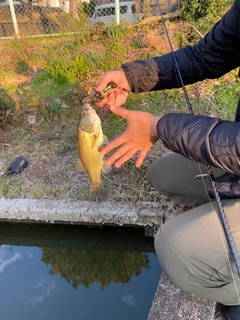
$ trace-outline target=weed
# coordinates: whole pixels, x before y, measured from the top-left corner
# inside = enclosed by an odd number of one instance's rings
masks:
[[[47,39],[27,39],[9,42],[2,55],[0,75],[2,89],[0,91],[0,117],[15,109],[16,103],[20,106],[19,110],[8,117],[1,138],[0,156],[8,162],[21,153],[29,159],[29,166],[23,174],[0,180],[0,196],[8,197],[53,198],[87,200],[89,192],[89,179],[87,175],[75,175],[74,170],[78,157],[76,137],[77,133],[77,124],[82,100],[88,92],[92,92],[104,71],[115,68],[128,61],[160,55],[169,51],[168,44],[163,38],[163,29],[156,26],[135,27],[123,25],[104,28],[94,28],[84,35],[72,36]],[[146,173],[150,164],[157,158],[167,152],[159,141],[152,147],[140,169],[135,168],[136,155],[120,169],[113,168],[109,174],[101,176],[108,193],[108,199],[116,201],[165,201],[159,194],[153,193],[146,180]],[[208,80],[186,87],[195,113],[216,116],[233,120],[237,101],[239,85],[235,71],[217,80]],[[129,109],[146,111],[161,116],[170,112],[188,112],[182,89],[169,90],[137,94],[130,94],[125,107]],[[175,49],[195,43],[213,22],[207,14],[198,21],[192,22],[167,22]],[[102,121],[103,133],[111,140],[120,135],[126,129],[126,120],[98,109]],[[27,115],[33,113],[37,115],[38,122],[34,125],[27,124]],[[76,21],[76,30],[79,29],[79,21]],[[33,66],[37,67],[37,72],[33,72]],[[82,23],[86,22],[85,15]]]
[[[8,93],[4,89],[0,89],[0,116],[4,116],[9,111],[14,110],[15,106],[15,103]]]
[[[208,16],[212,18],[212,20],[217,17],[222,16],[223,12],[231,5],[231,1],[221,0],[196,0],[193,2],[190,0],[183,0],[182,5],[182,17],[188,20],[193,21],[199,20],[199,19],[203,17]]]
[[[26,188],[23,183],[13,176],[14,177],[10,177],[2,178],[0,181],[0,195],[1,197],[12,198],[25,198],[26,192]]]
[[[48,109],[48,112],[53,113],[60,114],[62,110],[62,104],[58,102],[54,101],[50,106]]]
[[[114,25],[108,26],[103,30],[103,34],[105,37],[106,38],[110,37],[114,39],[122,39],[127,37],[125,37],[129,32],[129,26],[127,27],[126,25],[122,24],[118,25]]]
[[[80,55],[76,55],[71,61],[67,61],[67,59],[59,59],[52,61],[48,61],[46,64],[46,69],[50,76],[58,81],[65,78],[65,84],[68,80],[68,82],[74,82],[85,79],[91,69],[97,68],[97,66],[102,59],[97,55],[92,52],[87,52]]]
[[[46,127],[48,124],[46,120],[42,118],[41,120],[40,118],[39,124],[40,124],[42,128]]]
[[[33,92],[41,99],[49,99],[64,98],[65,96],[65,91],[67,95],[75,88],[75,85],[69,82],[69,80],[63,76],[60,75],[55,77],[55,78],[50,74],[46,72],[40,72],[33,76],[32,81],[30,87]]]
[[[68,76],[71,82],[77,79],[85,79],[85,78],[89,71],[89,68],[86,57],[84,56],[76,56],[74,60],[68,65],[67,70],[69,75]]]
[[[18,61],[15,68],[15,72],[18,73],[22,73],[26,72],[29,68],[28,64],[26,62],[22,61]]]

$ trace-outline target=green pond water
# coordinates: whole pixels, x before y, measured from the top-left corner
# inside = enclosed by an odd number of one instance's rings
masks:
[[[161,269],[154,252],[153,241],[146,238],[142,229],[107,228],[91,228],[76,226],[53,225],[11,224],[1,223],[0,231],[0,320],[36,320],[40,319],[57,320],[146,320],[148,316],[161,274]]]

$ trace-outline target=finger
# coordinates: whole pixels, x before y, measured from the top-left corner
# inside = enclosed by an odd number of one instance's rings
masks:
[[[101,100],[101,101],[97,103],[96,101],[95,104],[98,108],[103,108],[104,110],[106,106],[107,108],[108,100],[106,99],[105,99]],[[108,105],[108,110],[110,110],[109,106]]]
[[[124,105],[127,99],[128,93],[125,93],[121,92],[120,94],[116,95],[115,104],[116,106],[120,106]]]
[[[115,164],[116,169],[117,168],[120,168],[123,164],[132,158],[137,151],[134,149],[132,149],[130,150],[123,155]]]
[[[104,155],[111,151],[112,150],[122,145],[125,141],[124,137],[122,136],[124,135],[122,135],[118,137],[112,141],[103,148],[102,153]]]
[[[108,96],[107,103],[109,106],[112,105],[114,105],[116,100],[116,96],[115,92],[111,92]]]
[[[112,165],[115,161],[119,159],[125,154],[129,151],[129,147],[125,144],[123,145],[118,149],[108,158],[107,163],[110,165]]]
[[[110,106],[109,105],[105,105],[103,108],[104,111],[110,111]]]
[[[119,116],[125,119],[127,118],[127,116],[131,111],[128,110],[122,107],[117,106],[115,105],[111,105],[110,107],[110,111]]]
[[[142,164],[147,154],[147,151],[141,151],[139,154],[138,158],[136,162],[136,167],[139,168]]]
[[[100,80],[96,88],[97,93],[98,92],[101,92],[103,90],[107,87],[108,83],[112,81],[112,76],[111,72],[106,72],[105,74]]]

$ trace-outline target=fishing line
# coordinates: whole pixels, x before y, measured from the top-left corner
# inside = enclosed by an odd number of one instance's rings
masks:
[[[222,242],[226,255],[228,263],[230,270],[231,275],[233,280],[235,289],[237,294],[238,301],[240,302],[240,297],[239,293],[235,279],[232,266],[231,265],[230,257],[229,257],[225,243],[223,235],[225,234],[226,237],[226,235],[223,231],[223,230],[222,226],[220,222],[217,214],[215,214],[214,217],[216,221]],[[202,181],[208,198],[210,206],[211,206],[212,212],[216,212],[217,211],[213,208],[213,204],[208,193],[207,187],[204,178],[204,174],[202,171],[199,163],[197,163],[201,178]]]

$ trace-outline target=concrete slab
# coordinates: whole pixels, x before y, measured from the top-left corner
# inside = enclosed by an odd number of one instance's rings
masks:
[[[18,199],[10,199],[0,198],[0,221],[36,222],[74,224],[84,224],[128,226],[158,226],[163,224],[163,212],[158,204],[152,205],[142,203],[139,205],[132,203],[128,204],[103,202],[72,201],[50,200]]]
[[[194,295],[189,294],[178,289],[174,287],[174,286],[168,278],[165,273],[162,273],[158,287],[155,295],[149,315],[147,320],[213,320],[215,315],[216,303],[214,302],[202,299]]]

